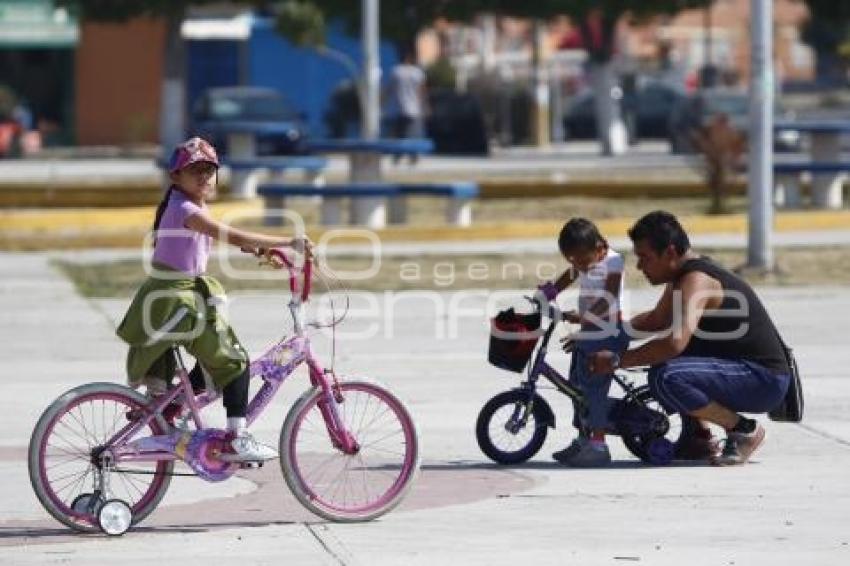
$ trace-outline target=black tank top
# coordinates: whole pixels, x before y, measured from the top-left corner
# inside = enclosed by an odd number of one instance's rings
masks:
[[[763,305],[749,284],[734,274],[718,265],[705,255],[685,262],[675,284],[688,273],[696,271],[704,273],[719,282],[723,291],[722,303],[718,309],[705,311],[699,321],[698,327],[681,356],[717,357],[725,359],[748,360],[759,364],[777,374],[790,374],[778,333]]]

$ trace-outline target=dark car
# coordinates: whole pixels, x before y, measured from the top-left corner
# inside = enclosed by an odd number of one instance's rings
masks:
[[[749,96],[745,91],[718,89],[699,92],[684,99],[671,111],[669,126],[669,139],[672,153],[694,153],[696,149],[693,142],[693,134],[696,129],[706,126],[717,116],[723,114],[727,116],[732,127],[746,135],[749,127]],[[799,134],[794,131],[777,130],[774,137],[774,150],[779,151],[798,151],[800,146]],[[777,119],[789,118],[793,116],[777,104],[774,111]]]
[[[663,139],[667,138],[670,112],[685,96],[683,92],[673,87],[660,82],[648,82],[633,92],[625,91],[621,100],[621,110],[629,139],[632,143],[638,139]],[[574,97],[563,118],[564,139],[597,139],[597,133],[595,103],[593,90],[586,90]]]
[[[228,126],[236,122],[263,123],[275,123],[281,126],[274,134],[257,134],[256,141],[257,145],[256,150],[258,155],[282,155],[303,153],[307,132],[303,113],[297,112],[278,91],[270,88],[238,86],[240,87],[221,87],[208,89],[196,100],[193,107],[191,129],[193,134],[205,137],[223,154],[228,153],[227,140]]]
[[[435,88],[428,91],[428,115],[425,121],[425,136],[434,142],[434,154],[465,155],[489,155],[488,137],[482,109],[477,99],[468,93],[460,93],[449,89]],[[332,94],[324,118],[330,137],[355,137],[359,135],[360,110],[356,90],[349,80],[338,86]],[[389,127],[385,124],[384,130],[389,132]]]

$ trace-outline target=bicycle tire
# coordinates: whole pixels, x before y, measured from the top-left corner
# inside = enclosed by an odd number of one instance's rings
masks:
[[[412,484],[420,463],[419,442],[414,421],[404,404],[387,390],[371,381],[343,381],[339,385],[344,401],[338,405],[340,417],[348,431],[353,434],[360,447],[356,454],[348,455],[333,446],[318,406],[324,395],[320,388],[309,389],[293,406],[286,417],[279,441],[282,473],[292,493],[303,506],[320,517],[336,522],[360,522],[372,520],[390,511],[401,502]],[[346,487],[339,483],[356,474],[358,478],[357,490],[362,486],[363,498],[352,486]],[[371,492],[366,481],[378,481],[384,485]],[[330,476],[334,484],[329,488],[324,485],[328,470],[336,470]],[[367,417],[367,413],[373,405],[381,413]],[[341,490],[342,501],[334,497]]]
[[[545,442],[548,432],[547,413],[544,408],[545,401],[535,392],[533,399],[534,406],[530,415],[522,429],[512,432],[506,428],[508,421],[498,422],[500,429],[508,434],[503,437],[508,440],[521,432],[534,431],[514,450],[507,450],[499,447],[491,434],[491,422],[496,414],[502,409],[509,406],[513,407],[506,416],[508,420],[513,414],[518,403],[527,403],[528,393],[520,390],[509,390],[501,393],[493,397],[484,405],[479,413],[476,423],[476,437],[479,447],[485,455],[496,463],[508,465],[523,463],[537,454]]]
[[[675,448],[685,436],[692,431],[695,423],[691,417],[679,415],[675,413],[669,414],[661,408],[660,404],[653,395],[648,385],[642,385],[635,389],[635,398],[639,401],[646,404],[652,409],[664,414],[670,421],[671,417],[678,420],[678,425],[674,419],[663,437],[670,441]],[[622,434],[621,437],[625,446],[631,453],[642,461],[648,463],[654,463],[652,456],[649,452],[650,443],[659,436],[644,434]]]
[[[70,390],[56,399],[42,414],[33,432],[28,451],[28,466],[31,485],[42,506],[58,521],[74,530],[82,532],[100,532],[96,509],[93,515],[72,508],[80,495],[89,495],[87,481],[94,468],[90,451],[126,424],[126,412],[142,408],[149,401],[146,397],[127,387],[112,383],[90,383]],[[170,485],[174,461],[152,462],[151,484],[144,488],[143,481],[135,478],[135,474],[113,471],[110,480],[111,487],[131,506],[133,524],[137,524],[151,513],[161,501]],[[79,479],[61,489],[58,483],[76,475],[51,477],[51,469],[73,465],[86,467]],[[155,419],[147,426],[151,434],[164,433]],[[83,425],[83,435],[73,433],[73,422]],[[55,453],[66,459],[51,464]],[[57,429],[60,425],[69,432],[61,434]],[[106,409],[109,402],[116,404],[110,409]],[[70,487],[70,495],[61,495]],[[107,424],[111,412],[112,422]],[[100,412],[95,406],[100,402]]]

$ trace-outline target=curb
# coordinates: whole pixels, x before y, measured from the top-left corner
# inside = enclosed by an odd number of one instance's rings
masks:
[[[49,249],[76,249],[96,247],[136,247],[143,244],[153,219],[151,206],[107,210],[103,209],[0,212],[0,250],[31,251]],[[314,241],[324,238],[337,244],[366,243],[375,237],[384,242],[461,241],[514,240],[555,238],[564,222],[558,221],[530,221],[526,222],[484,223],[466,227],[440,225],[418,226],[392,226],[375,231],[357,227],[309,228],[308,233]],[[774,229],[780,232],[846,230],[850,227],[850,210],[821,211],[779,211],[775,216]],[[690,234],[746,233],[748,222],[746,214],[731,214],[720,216],[684,216],[679,219]],[[264,207],[260,198],[246,201],[215,203],[210,206],[213,216],[220,219],[235,215],[260,216]],[[625,236],[635,219],[629,218],[600,219],[597,224],[602,232],[614,236]],[[264,232],[283,235],[291,232],[281,228],[262,228]]]
[[[702,181],[693,179],[653,180],[620,180],[590,179],[558,180],[548,177],[513,179],[472,179],[468,175],[463,179],[478,183],[480,191],[478,199],[578,196],[605,198],[670,198],[704,196],[708,194],[708,190]],[[116,184],[92,185],[8,184],[0,185],[0,210],[13,210],[17,208],[38,208],[51,209],[74,208],[117,208],[137,206],[156,206],[162,197],[162,185],[139,181]],[[741,182],[731,182],[728,189],[730,195],[741,195],[746,193],[746,184]],[[434,177],[420,176],[415,182],[446,182],[447,176]],[[219,198],[226,198],[230,188],[225,184],[218,186]],[[409,176],[398,179],[389,174],[386,181],[414,182]],[[457,181],[457,175],[450,178]],[[328,177],[329,182],[335,178]]]

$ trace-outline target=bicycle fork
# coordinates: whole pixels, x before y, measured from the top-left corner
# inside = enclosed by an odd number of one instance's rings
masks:
[[[321,397],[317,403],[333,445],[347,455],[354,455],[359,451],[360,447],[353,435],[345,426],[340,414],[340,406],[345,400],[340,390],[335,376],[331,370],[321,370],[311,367],[311,373],[319,373],[312,376],[314,383],[320,386],[322,393]],[[331,380],[327,379],[327,375],[331,376]]]

